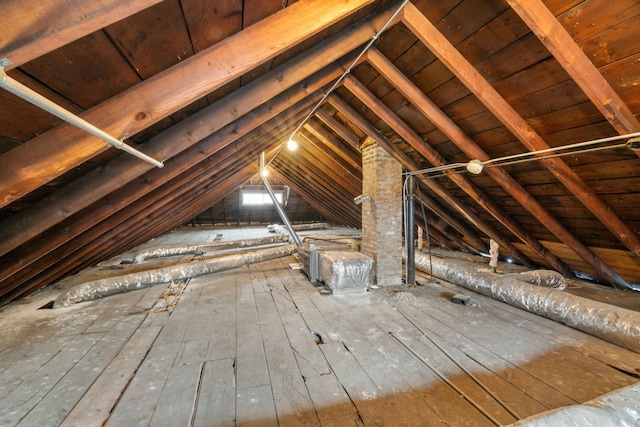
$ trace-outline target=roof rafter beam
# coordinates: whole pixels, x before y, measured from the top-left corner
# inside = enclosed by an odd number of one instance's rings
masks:
[[[312,137],[311,140],[308,136],[306,140],[310,140],[316,145],[320,147],[318,148],[329,150],[336,155],[332,155],[339,163],[344,164],[346,169],[356,176],[361,176],[362,168],[360,164],[360,158],[355,156],[351,155],[347,151],[344,143],[321,126],[319,122],[312,119],[305,123],[302,129],[306,130]]]
[[[500,246],[506,250],[510,257],[516,259],[522,264],[531,267],[535,266],[530,260],[509,242],[497,233],[493,228],[472,212],[469,210],[443,187],[433,180],[423,178],[418,176],[419,181],[433,191],[468,221],[488,236],[498,242]],[[362,118],[355,115],[338,102],[336,102],[337,96],[329,97],[331,104],[344,114],[379,144],[390,154],[410,171],[415,171],[421,169],[409,157],[395,149],[376,129]],[[355,79],[349,76],[344,82],[345,86],[350,81],[354,82],[353,88],[360,84]]]
[[[622,100],[570,35],[541,0],[507,0],[507,2],[545,46],[619,134],[626,134],[640,131],[640,122]],[[640,156],[640,152],[636,153]]]
[[[45,2],[38,0],[3,0],[2,5],[2,14],[0,14],[0,39],[3,43],[0,47],[0,58],[7,58],[13,63],[5,69],[12,69],[114,23],[156,4],[163,0],[115,0],[107,2],[103,0],[84,0],[80,2],[71,2],[67,0],[49,0]],[[32,31],[24,31],[28,27]]]
[[[457,174],[449,174],[448,178],[467,194],[487,212],[507,229],[543,258],[555,269],[566,274],[571,271],[563,262],[544,247],[541,243],[495,203],[483,192],[461,175]],[[406,141],[417,151],[434,166],[442,166],[448,163],[429,145],[424,142],[412,129],[353,77],[350,76],[344,80],[344,86],[388,125],[402,138]],[[493,231],[492,238],[498,242],[506,240]]]
[[[166,212],[175,208],[169,205],[175,200],[179,203],[185,198],[195,203],[200,199],[195,194],[200,194],[203,187],[209,188],[212,179],[215,180],[217,176],[227,173],[234,167],[241,165],[245,162],[257,164],[257,154],[256,149],[268,147],[271,142],[254,147],[253,138],[246,137],[235,147],[226,147],[213,155],[208,167],[195,170],[191,169],[182,175],[150,191],[143,197],[139,197],[132,203],[118,209],[110,209],[111,201],[98,205],[95,209],[89,208],[72,218],[64,227],[77,233],[53,250],[39,252],[31,268],[22,269],[16,274],[3,281],[3,291],[12,295],[14,289],[21,287],[35,275],[55,280],[59,278],[55,273],[64,270],[63,259],[69,258],[71,267],[78,267],[77,262],[93,255],[88,253],[90,247],[104,241],[116,231],[125,229],[124,241],[108,240],[113,245],[124,245],[127,238],[139,232],[145,232],[151,223],[144,219],[155,212]],[[140,227],[144,230],[138,230],[131,224],[141,222]],[[96,253],[105,257],[107,248]],[[52,240],[66,237],[63,232],[60,236],[53,236]],[[117,206],[117,194],[111,198]],[[247,154],[253,151],[255,156],[249,158]],[[77,230],[82,229],[84,234],[78,235]],[[105,216],[105,210],[111,213]],[[216,186],[215,191],[222,191]],[[240,162],[236,157],[240,156]]]
[[[264,63],[374,1],[372,0],[310,0],[296,3],[284,9],[207,49],[146,80],[82,114],[82,118],[117,138],[121,139],[133,135],[239,77],[259,65]],[[68,125],[61,125],[42,135],[36,137],[0,156],[0,207],[4,206],[105,150],[110,145]],[[11,165],[22,164],[21,173],[16,174]]]
[[[542,150],[551,148],[535,131],[491,85],[414,5],[409,2],[403,10],[403,22],[418,38],[426,46],[446,65],[449,69],[518,139],[526,147],[532,151]],[[591,188],[560,158],[549,158],[540,161],[552,174],[628,248],[640,257],[640,240],[629,228]]]
[[[359,138],[355,135],[348,129],[326,111],[320,108],[315,115],[319,119],[350,145],[357,151],[359,152],[360,148],[360,143]]]
[[[182,194],[179,189],[186,185],[196,184],[209,176],[211,172],[220,173],[220,165],[233,166],[232,162],[226,163],[222,160],[229,155],[238,155],[284,121],[300,121],[307,109],[323,95],[318,92],[291,107],[290,102],[295,102],[297,98],[287,97],[285,103],[278,102],[266,104],[255,111],[255,115],[249,115],[241,118],[233,125],[229,125],[205,140],[197,147],[193,147],[170,159],[164,169],[153,169],[138,179],[102,198],[92,205],[44,233],[42,243],[35,250],[27,245],[22,245],[8,257],[0,257],[0,281],[5,281],[52,252],[62,247],[79,236],[92,240],[98,237],[96,226],[106,220],[105,230],[113,228],[113,220],[123,212],[145,211],[156,206],[160,199],[171,193],[175,196]],[[38,268],[29,268],[30,272],[45,268],[40,264]],[[273,113],[280,113],[276,119],[271,117]]]
[[[401,93],[454,143],[459,148],[472,159],[489,160],[489,156],[417,87],[410,80],[376,49],[370,49],[367,56],[368,62],[377,70]],[[487,168],[486,173],[499,185],[504,189],[561,241],[574,251],[602,277],[613,284],[618,284],[625,287],[626,283],[616,272],[579,240],[528,192],[501,167]],[[564,271],[564,275],[572,275],[572,271]]]
[[[273,98],[293,87],[291,98],[283,102],[294,101],[328,84],[339,76],[351,61],[338,59],[375,34],[374,28],[383,24],[389,12],[385,12],[368,20],[357,23],[341,34],[287,62],[274,70],[154,137],[149,142],[147,152],[158,158],[168,159],[194,146],[206,137],[250,112],[255,115],[254,109],[270,104],[273,116],[283,110],[275,105]],[[103,197],[153,168],[144,162],[125,156],[119,156],[105,167],[91,172],[41,200],[29,208],[3,221],[0,227],[0,256]]]

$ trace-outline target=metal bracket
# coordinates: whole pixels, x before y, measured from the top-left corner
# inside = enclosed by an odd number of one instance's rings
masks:
[[[7,67],[13,64],[10,60],[6,58],[2,58],[1,60],[0,58],[0,67]]]

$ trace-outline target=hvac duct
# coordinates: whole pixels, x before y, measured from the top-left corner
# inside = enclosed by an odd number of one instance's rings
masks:
[[[134,263],[141,263],[148,259],[188,254],[196,254],[213,251],[217,251],[238,248],[246,248],[288,242],[288,236],[283,236],[279,235],[269,237],[223,242],[195,245],[178,245],[164,246],[146,249],[136,252],[132,261]]]
[[[557,272],[541,273],[532,272],[527,274],[532,277],[525,278],[519,274],[496,274],[484,273],[466,263],[447,261],[433,257],[430,264],[429,258],[421,254],[416,254],[416,267],[422,271],[429,272],[433,267],[433,275],[458,285],[517,307],[551,319],[636,352],[640,353],[640,313],[630,310],[591,300],[562,292],[552,287],[560,283],[561,276]],[[529,283],[546,283],[547,287],[533,285]]]
[[[186,279],[264,261],[290,255],[296,251],[296,245],[285,245],[276,247],[254,251],[243,254],[237,254],[200,262],[181,264],[169,267],[92,281],[72,287],[58,296],[54,303],[53,308],[65,307],[83,301],[88,301],[115,294],[140,289],[157,284]]]

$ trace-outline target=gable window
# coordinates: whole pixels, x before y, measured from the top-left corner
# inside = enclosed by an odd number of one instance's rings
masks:
[[[272,200],[265,188],[262,186],[243,186],[240,193],[240,201],[242,206],[269,206],[273,204]],[[289,195],[289,187],[285,186],[274,186],[272,189],[277,200],[280,205],[285,206]]]

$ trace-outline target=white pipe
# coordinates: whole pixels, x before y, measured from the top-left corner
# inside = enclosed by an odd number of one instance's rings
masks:
[[[23,85],[6,74],[4,67],[0,67],[0,86],[13,94],[71,124],[107,142],[115,147],[152,164],[160,168],[164,167],[163,163],[129,146],[74,114],[51,101],[38,93]]]

